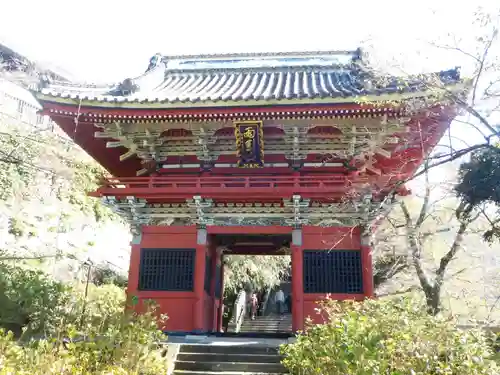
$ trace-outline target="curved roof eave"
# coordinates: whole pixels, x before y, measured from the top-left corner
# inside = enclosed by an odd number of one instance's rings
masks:
[[[448,91],[453,93],[466,91],[468,86],[462,83],[446,87],[446,90],[442,89],[437,89],[430,91],[425,91],[385,94],[368,96],[336,97],[321,98],[254,100],[220,101],[180,102],[148,101],[104,101],[90,100],[79,98],[68,98],[56,97],[39,93],[36,95],[39,101],[47,103],[52,103],[89,109],[93,108],[98,109],[156,110],[179,109],[215,108],[242,107],[255,107],[306,106],[315,104],[320,105],[364,104],[368,106],[372,103],[386,102],[389,106],[391,102],[399,102],[411,99],[422,98],[436,97]]]

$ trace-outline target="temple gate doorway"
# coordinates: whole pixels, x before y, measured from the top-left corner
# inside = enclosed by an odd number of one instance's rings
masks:
[[[229,285],[222,284],[222,298],[220,302],[219,317],[222,321],[221,331],[227,335],[250,336],[286,336],[292,334],[292,295],[291,274],[292,270],[290,245],[292,241],[292,234],[281,234],[275,235],[267,234],[261,235],[255,234],[251,235],[239,234],[223,235],[214,235],[212,241],[222,258],[221,262],[224,268],[221,278],[230,281]]]

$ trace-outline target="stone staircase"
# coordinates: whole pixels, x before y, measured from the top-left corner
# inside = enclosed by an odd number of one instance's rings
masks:
[[[291,313],[287,313],[282,316],[279,322],[278,328],[278,332],[288,333],[292,333],[292,315]]]
[[[275,334],[279,336],[286,336],[292,334],[292,314],[288,312],[282,315],[278,315],[275,299],[276,290],[272,290],[269,295],[267,304],[263,312],[262,310],[263,315],[259,315],[253,320],[245,313],[242,320],[241,326],[237,330],[237,326],[234,322],[228,326],[228,333],[233,334],[239,334],[243,335],[248,334],[252,336],[261,334],[266,336]],[[291,282],[282,282],[280,286],[284,293],[287,295],[291,292]]]
[[[280,316],[280,315],[273,313],[272,314],[263,316],[257,316],[254,321],[246,317],[240,329],[240,332],[245,333],[292,333],[292,315],[288,313]]]
[[[173,375],[242,375],[266,375],[289,374],[281,363],[281,357],[276,346],[252,345],[200,345],[181,345],[179,352],[176,359]]]

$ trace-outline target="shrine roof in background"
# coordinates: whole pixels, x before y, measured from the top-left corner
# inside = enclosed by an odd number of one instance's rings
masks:
[[[129,78],[116,84],[98,85],[50,81],[43,81],[36,95],[40,100],[75,105],[75,100],[86,106],[130,108],[180,108],[275,105],[322,103],[351,103],[360,97],[376,100],[386,100],[391,98],[423,96],[429,89],[429,82],[437,83],[444,88],[462,84],[458,68],[425,75],[411,76],[402,78],[377,75],[363,60],[361,50],[350,51],[216,55],[202,56],[153,56],[145,73],[136,78]]]

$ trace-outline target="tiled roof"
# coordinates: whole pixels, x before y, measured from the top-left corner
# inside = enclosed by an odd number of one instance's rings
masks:
[[[206,102],[215,103],[220,102],[224,103],[252,101],[273,101],[302,100],[309,101],[320,98],[342,98],[422,91],[426,86],[421,76],[402,81],[394,77],[384,78],[383,82],[366,67],[362,60],[360,50],[352,51],[329,52],[203,56],[185,56],[163,57],[157,54],[151,59],[149,68],[144,74],[134,79],[128,79],[118,84],[108,85],[81,85],[52,82],[45,82],[40,91],[43,96],[78,99],[101,102],[166,103],[193,104]],[[460,80],[458,68],[433,74],[444,84],[457,84]]]

